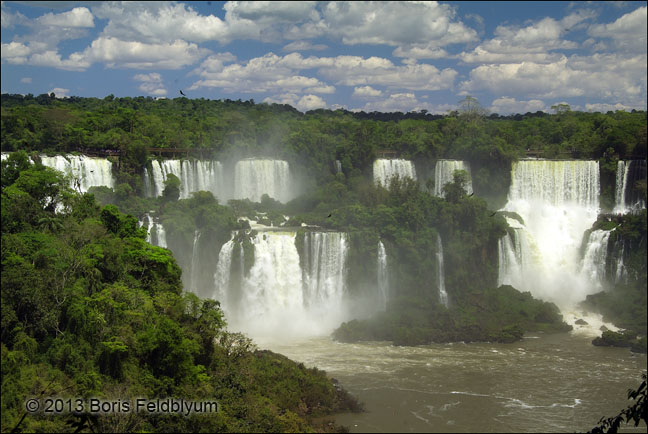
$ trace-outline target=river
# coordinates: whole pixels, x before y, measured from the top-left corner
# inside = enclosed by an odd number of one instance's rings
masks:
[[[566,333],[554,335],[529,334],[521,341],[513,344],[459,343],[411,347],[396,347],[384,342],[346,344],[334,342],[328,337],[295,338],[289,342],[255,338],[260,347],[281,353],[308,366],[325,370],[366,405],[366,413],[338,415],[337,422],[349,427],[352,432],[583,432],[592,429],[602,416],[615,416],[631,402],[627,400],[627,390],[639,386],[642,371],[646,369],[646,355],[633,354],[626,348],[595,347],[591,343],[591,336]],[[646,432],[646,426],[628,427],[627,432]]]

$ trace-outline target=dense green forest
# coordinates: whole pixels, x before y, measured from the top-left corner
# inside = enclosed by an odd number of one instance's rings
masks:
[[[323,372],[297,364],[280,355],[257,350],[249,338],[226,330],[226,321],[217,301],[204,300],[182,290],[180,269],[170,251],[145,243],[145,234],[133,216],[120,213],[113,205],[99,207],[92,195],[74,193],[59,173],[38,163],[30,163],[26,153],[18,151],[2,162],[2,430],[62,432],[81,427],[97,432],[153,431],[158,432],[297,432],[341,429],[321,417],[340,411],[359,410],[358,404]],[[62,417],[24,411],[26,398],[52,396],[96,397],[105,400],[132,400],[143,395],[149,399],[171,397],[189,400],[218,400],[218,413],[193,415],[132,413],[95,415],[69,413]]]
[[[320,110],[301,113],[290,106],[229,100],[128,98],[57,98],[53,95],[2,95],[2,100],[2,151],[20,149],[43,152],[119,151],[116,188],[96,187],[92,190],[101,204],[117,204],[122,211],[139,216],[152,209],[167,230],[172,252],[189,251],[196,228],[210,241],[204,244],[215,247],[200,253],[201,262],[214,264],[219,247],[230,238],[232,230],[245,229],[245,223],[236,221],[241,216],[266,219],[277,224],[285,214],[292,216],[288,226],[298,227],[302,223],[348,232],[351,239],[349,285],[375,273],[376,242],[381,238],[396,261],[394,269],[399,295],[384,317],[374,319],[385,333],[345,327],[336,335],[341,339],[364,336],[408,343],[455,340],[512,340],[528,329],[565,329],[554,307],[520,295],[514,289],[496,288],[497,258],[487,253],[495,251],[497,241],[508,229],[501,212],[494,216],[491,211],[503,205],[510,182],[510,163],[525,156],[597,159],[601,169],[601,205],[604,211],[613,208],[617,160],[646,157],[646,112],[585,113],[572,111],[565,104],[555,107],[556,114],[534,113],[504,117],[494,114],[486,117],[476,101],[468,96],[457,111],[441,116],[423,112],[401,113],[372,113]],[[231,201],[225,206],[207,192],[195,193],[191,199],[177,201],[179,181],[171,177],[161,198],[143,198],[142,174],[156,148],[179,149],[177,156],[212,157],[220,159],[266,156],[287,159],[308,174],[306,193],[285,205],[266,197],[257,205],[246,200]],[[422,186],[408,180],[397,180],[385,189],[369,181],[372,163],[385,149],[416,161],[453,157],[471,162],[474,197],[465,194],[465,172],[446,188],[444,199],[430,196],[431,180]],[[625,254],[634,274],[632,281],[615,292],[589,298],[588,306],[645,335],[645,321],[637,319],[637,313],[646,312],[645,291],[638,290],[645,281],[645,249],[627,249]],[[431,282],[438,271],[434,262],[437,234],[446,240],[447,283],[456,301],[448,312],[421,282]],[[625,216],[629,222],[613,235],[639,246],[647,237],[637,217]],[[246,271],[254,261],[252,249],[245,249]],[[342,173],[334,172],[335,159],[341,161]],[[646,196],[645,179],[636,187]],[[243,248],[250,235],[240,232]],[[521,316],[502,314],[512,311],[525,313]]]
[[[3,430],[16,425],[22,416],[22,398],[47,388],[50,395],[68,388],[84,396],[123,395],[217,397],[225,410],[209,422],[198,418],[135,419],[129,430],[309,430],[321,415],[358,406],[328,381],[323,373],[296,365],[275,354],[257,351],[246,337],[228,332],[219,303],[182,292],[181,269],[188,270],[187,258],[177,253],[190,251],[196,229],[207,247],[198,255],[202,264],[215,264],[220,248],[236,230],[247,273],[254,263],[249,226],[240,216],[277,224],[290,215],[287,226],[297,231],[297,250],[303,249],[304,223],[349,234],[348,279],[352,291],[362,291],[368,276],[376,276],[376,245],[381,239],[389,254],[391,279],[399,285],[385,311],[369,319],[346,322],[333,335],[340,341],[387,340],[401,346],[454,341],[514,342],[528,331],[555,332],[569,330],[557,307],[508,286],[497,287],[497,241],[511,230],[499,209],[507,199],[511,163],[522,157],[598,159],[601,171],[601,207],[609,212],[614,204],[614,186],[618,159],[646,158],[646,112],[582,113],[560,106],[553,115],[540,112],[505,117],[460,110],[443,116],[426,113],[372,113],[320,110],[302,113],[289,106],[229,100],[126,98],[56,98],[52,95],[2,95],[2,100],[2,152],[26,150],[36,163],[30,165],[27,153],[16,153],[2,163],[2,290]],[[208,191],[179,200],[179,179],[169,176],[161,197],[144,197],[143,175],[157,149],[176,149],[175,158],[208,157],[223,160],[264,156],[284,159],[303,172],[305,193],[284,205],[264,195],[259,203],[235,199],[223,204]],[[601,220],[593,227],[618,228],[610,245],[610,258],[622,247],[630,281],[588,298],[584,306],[643,337],[646,333],[646,210],[639,214]],[[395,178],[388,186],[375,186],[370,177],[373,162],[385,149],[418,162],[450,157],[471,162],[474,196],[466,193],[467,172],[457,171],[441,198],[430,194],[433,184]],[[73,194],[58,174],[38,164],[38,153],[108,153],[115,163],[116,188],[93,187],[88,195]],[[170,251],[147,244],[135,218],[151,211],[164,226]],[[443,239],[446,266],[445,281],[452,301],[447,308],[438,300],[436,255],[439,236]],[[29,416],[22,424],[25,429],[62,429],[57,420]],[[120,429],[100,418],[101,429]],[[636,186],[646,196],[645,179]],[[201,278],[213,282],[213,269]],[[341,173],[334,170],[336,159],[341,162]]]
[[[511,162],[526,155],[545,158],[581,158],[601,160],[603,207],[610,207],[613,199],[613,185],[617,159],[646,158],[646,112],[629,112],[587,113],[570,111],[566,104],[559,105],[553,115],[540,112],[504,117],[495,114],[485,117],[477,104],[460,104],[460,109],[445,115],[433,115],[426,112],[398,113],[369,113],[322,109],[301,113],[289,105],[255,104],[253,100],[159,99],[150,97],[56,98],[54,94],[34,96],[2,94],[1,148],[5,152],[16,150],[59,152],[106,150],[120,150],[121,182],[129,182],[135,190],[142,187],[132,177],[146,164],[147,148],[205,149],[223,159],[230,157],[270,156],[298,163],[307,169],[314,183],[321,184],[325,182],[336,159],[340,161],[345,175],[353,177],[369,169],[381,149],[395,150],[404,158],[415,159],[456,158],[470,161],[473,169],[473,182],[476,193],[489,200],[499,198],[494,207],[502,204],[501,192],[508,188],[508,168]]]

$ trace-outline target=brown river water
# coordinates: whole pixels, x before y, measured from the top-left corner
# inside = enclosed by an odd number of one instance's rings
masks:
[[[396,347],[384,342],[345,344],[334,342],[328,337],[296,338],[289,342],[256,338],[259,347],[281,353],[310,367],[317,367],[324,370],[364,403],[367,411],[360,414],[342,414],[336,418],[338,423],[345,425],[354,432],[586,432],[596,426],[600,418],[615,416],[631,402],[627,398],[627,389],[639,387],[641,374],[646,368],[646,355],[633,354],[626,348],[594,347],[589,336],[567,333],[553,335],[529,334],[520,342],[509,344],[472,343],[439,344],[415,347]],[[629,425],[624,432],[647,432],[644,424],[637,427]]]

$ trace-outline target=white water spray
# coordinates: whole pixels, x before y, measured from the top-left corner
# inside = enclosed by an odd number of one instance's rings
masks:
[[[580,249],[583,234],[595,222],[599,208],[599,172],[598,161],[553,161],[537,160],[514,163],[512,169],[512,181],[505,210],[515,212],[523,218],[525,224],[511,223],[513,219],[508,219],[515,232],[515,241],[508,236],[500,240],[500,271],[499,284],[510,284],[522,291],[531,291],[535,297],[554,302],[564,309],[574,305],[597,290],[581,272]]]

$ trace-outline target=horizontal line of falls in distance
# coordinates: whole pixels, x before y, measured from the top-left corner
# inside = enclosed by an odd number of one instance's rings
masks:
[[[534,160],[515,163],[512,168],[512,182],[507,203],[503,210],[516,212],[523,217],[524,225],[508,219],[516,238],[500,240],[500,283],[509,283],[523,291],[530,290],[536,297],[555,302],[566,312],[587,295],[600,290],[600,273],[591,271],[601,268],[600,262],[594,265],[591,261],[601,261],[604,256],[600,248],[593,258],[582,259],[578,252],[585,232],[593,222],[599,209],[598,163],[591,161],[556,161]],[[217,173],[229,170],[233,175],[238,165],[241,179],[249,179],[250,187],[241,187],[239,191],[248,190],[253,198],[259,195],[258,184],[286,186],[286,176],[291,177],[288,163],[281,160],[254,159],[242,160],[228,168],[215,160],[191,160],[161,160],[156,164],[178,167],[168,172],[179,171],[183,191],[206,188],[212,192],[210,184],[219,184],[222,177]],[[71,174],[80,181],[81,192],[94,185],[114,187],[115,181],[111,173],[112,165],[109,159],[75,155],[60,155],[56,157],[40,156],[44,164]],[[618,162],[615,212],[624,213],[645,207],[643,202],[634,202],[631,180],[645,172],[645,161],[630,160]],[[374,168],[381,165],[393,171],[383,170],[385,174],[416,177],[416,169],[410,160],[376,160]],[[159,222],[150,222],[149,239],[158,245],[166,245],[164,229]],[[435,167],[435,175],[453,170],[441,170],[444,165],[463,169],[470,173],[469,164],[455,160],[437,160]],[[616,281],[623,281],[625,270],[621,256],[615,269]],[[604,244],[609,236],[599,240],[596,234],[591,234],[587,242]],[[245,175],[253,165],[258,165],[256,177]],[[584,254],[594,253],[589,245]],[[450,180],[435,183],[435,188]],[[7,158],[8,153],[2,153],[2,159]],[[273,181],[256,181],[270,178]]]

